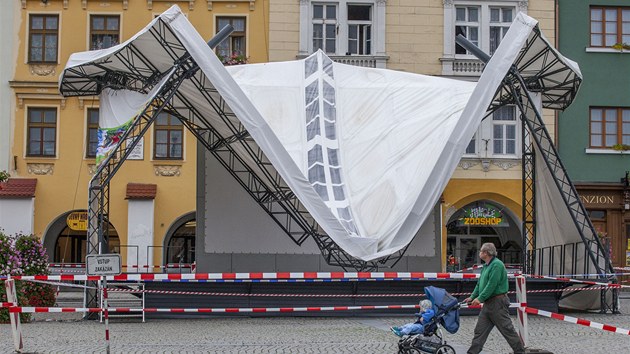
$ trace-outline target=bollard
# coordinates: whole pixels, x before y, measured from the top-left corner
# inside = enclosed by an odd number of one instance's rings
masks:
[[[9,314],[14,344],[14,348],[16,352],[22,352],[23,348],[23,341],[21,329],[20,317],[20,313],[16,312],[10,312]],[[9,275],[5,283],[7,298],[7,302],[13,303],[14,306],[18,306],[18,301],[16,293],[15,282]]]
[[[520,305],[517,309],[518,329],[518,333],[522,343],[524,347],[528,347],[528,324],[527,313],[525,309],[527,305],[526,290],[526,280],[524,276],[517,276],[515,280],[516,280],[516,297],[517,301]]]

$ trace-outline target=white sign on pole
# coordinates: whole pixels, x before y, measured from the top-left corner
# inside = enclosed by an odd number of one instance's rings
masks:
[[[86,265],[87,275],[93,276],[95,275],[100,276],[117,275],[121,274],[121,258],[119,254],[103,254],[99,255],[90,255],[86,256]]]

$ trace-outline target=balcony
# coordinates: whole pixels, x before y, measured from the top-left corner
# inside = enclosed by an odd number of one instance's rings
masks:
[[[444,58],[440,58],[440,62],[442,63],[442,74],[446,76],[480,76],[485,66],[484,63],[477,59]]]
[[[328,55],[333,61],[344,64],[362,67],[381,68],[386,68],[386,64],[389,57],[387,56],[356,55]],[[307,57],[307,55],[298,55],[296,59],[303,59]]]

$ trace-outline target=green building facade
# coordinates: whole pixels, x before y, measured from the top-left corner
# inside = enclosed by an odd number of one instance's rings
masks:
[[[594,225],[610,248],[614,266],[630,266],[630,189],[628,185],[628,172],[630,168],[630,0],[557,0],[558,48],[566,56],[579,64],[584,79],[577,98],[567,110],[558,114],[556,138],[559,153],[570,177],[576,185],[578,192],[590,215]]]

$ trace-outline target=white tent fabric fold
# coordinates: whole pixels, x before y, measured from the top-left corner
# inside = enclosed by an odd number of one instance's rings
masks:
[[[435,205],[506,74],[513,64],[538,22],[520,13],[486,67],[478,83],[473,83],[388,70],[348,66],[333,62],[320,51],[303,60],[224,67],[177,6],[173,6],[127,42],[103,51],[76,54],[71,57],[60,81],[61,92],[81,81],[85,73],[96,75],[106,65],[121,71],[129,70],[115,55],[131,42],[140,47],[151,65],[138,64],[133,74],[138,75],[149,70],[168,71],[176,56],[188,52],[198,65],[205,79],[202,84],[216,91],[234,114],[301,202],[324,231],[348,254],[368,262],[403,249],[412,239]],[[224,137],[235,133],[208,104],[207,98],[192,82],[184,81],[179,90],[182,95],[173,98],[173,107],[193,106]],[[182,43],[181,53],[166,52],[150,31],[158,19],[167,23],[170,30],[163,33],[168,41]],[[86,92],[99,89],[86,83]],[[200,118],[191,116],[193,125]]]

